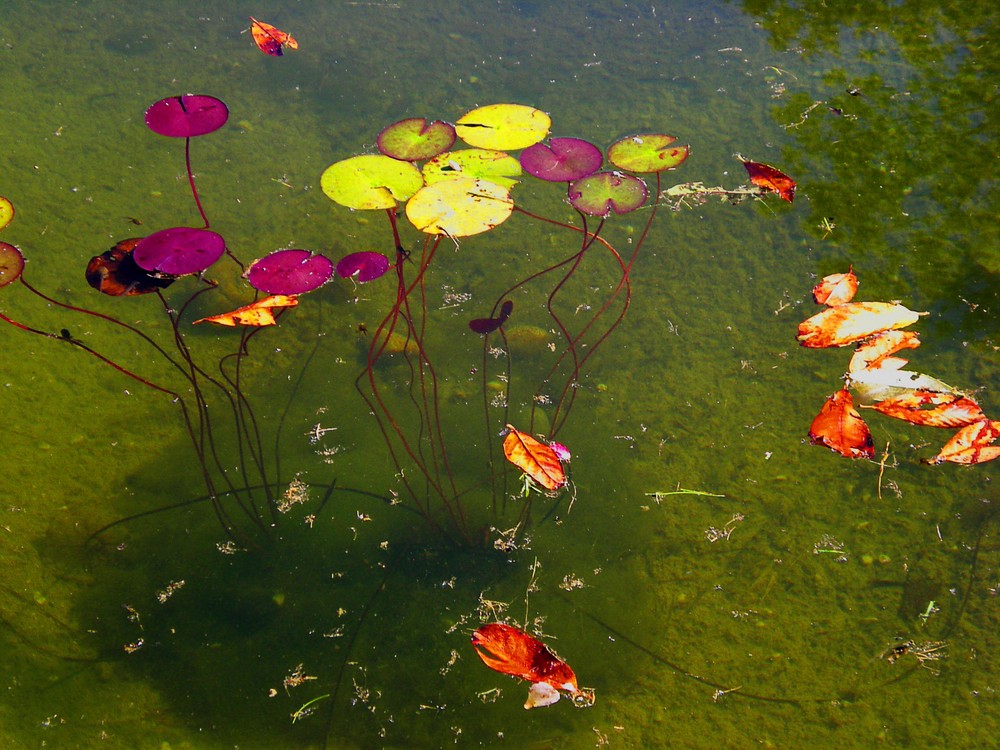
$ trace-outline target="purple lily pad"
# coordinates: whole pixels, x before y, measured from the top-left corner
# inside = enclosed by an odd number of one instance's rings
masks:
[[[24,268],[25,262],[22,254],[18,248],[6,242],[0,242],[0,287],[6,286],[19,278]]]
[[[606,217],[612,210],[617,214],[629,213],[641,207],[647,198],[648,193],[645,183],[640,179],[628,174],[606,171],[596,173],[570,183],[568,190],[568,197],[571,204],[580,211],[588,215]]]
[[[148,271],[180,276],[198,273],[205,270],[218,260],[226,250],[225,242],[221,235],[206,229],[183,227],[174,227],[154,233],[141,240],[133,249],[133,257],[138,266]]]
[[[456,138],[455,128],[451,124],[441,121],[428,121],[423,118],[409,118],[397,122],[384,128],[377,137],[378,149],[385,155],[404,161],[418,161],[428,159],[447,151],[453,144]]]
[[[311,291],[326,283],[332,277],[334,270],[333,262],[325,256],[300,249],[290,249],[277,251],[253,263],[244,276],[254,288],[271,295],[295,295]]]
[[[336,266],[336,274],[343,278],[350,278],[356,276],[357,283],[364,283],[379,278],[387,272],[390,264],[388,258],[378,252],[358,252],[346,256],[339,261]]]
[[[599,148],[590,142],[581,139],[565,138],[551,138],[549,144],[537,143],[525,149],[520,156],[521,164],[525,171],[540,179],[556,182],[567,182],[588,176],[599,170],[603,162],[603,156]]]
[[[469,321],[469,328],[475,332],[484,335],[492,332],[500,328],[510,316],[513,310],[513,301],[507,300],[502,305],[497,318],[488,318],[476,319]]]
[[[203,95],[193,95],[190,94],[165,98],[151,105],[145,113],[145,120],[148,128],[161,135],[171,137],[193,137],[210,133],[222,127],[228,119],[229,111],[225,103],[214,97]]]

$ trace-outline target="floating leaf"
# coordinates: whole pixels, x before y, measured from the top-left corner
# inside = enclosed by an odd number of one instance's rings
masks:
[[[149,293],[168,287],[176,278],[166,274],[155,274],[138,266],[133,257],[133,251],[142,238],[129,238],[120,241],[108,251],[91,259],[86,267],[85,276],[88,283],[102,293],[111,296],[135,296]]]
[[[922,373],[882,366],[850,373],[847,386],[861,399],[869,403],[894,399],[916,390],[923,390],[948,394],[958,394],[958,390],[942,381]]]
[[[222,127],[228,119],[229,111],[225,103],[213,96],[189,94],[162,99],[150,106],[145,113],[145,121],[147,126],[156,133],[169,137],[194,137],[210,133]]]
[[[747,171],[751,183],[766,192],[777,192],[781,198],[789,203],[793,202],[796,185],[795,181],[782,172],[771,166],[742,159],[743,164]]]
[[[13,245],[5,242],[0,242],[0,287],[3,287],[17,280],[21,275],[25,265],[23,256],[19,249]]]
[[[248,269],[245,275],[251,286],[270,295],[296,295],[311,291],[326,283],[332,277],[334,268],[332,261],[323,255],[300,249],[288,249],[275,252],[254,262]]]
[[[504,454],[508,460],[548,491],[557,490],[567,484],[565,473],[557,454],[551,447],[540,442],[531,436],[520,431],[508,424],[509,433],[503,443]]]
[[[424,118],[409,118],[397,122],[384,128],[377,137],[378,148],[384,154],[393,158],[406,161],[419,161],[431,158],[448,150],[453,144],[456,138],[455,127],[449,123],[438,120],[429,122]]]
[[[985,418],[960,429],[943,447],[937,455],[924,461],[930,464],[938,464],[944,462],[950,462],[969,465],[982,463],[1000,458],[1000,446],[991,445],[1000,435],[1000,421],[991,421]]]
[[[386,209],[395,207],[397,202],[406,201],[422,187],[424,181],[421,173],[413,164],[379,154],[355,156],[335,163],[326,169],[321,176],[321,188],[329,198],[341,205],[358,210]]]
[[[549,144],[537,143],[526,148],[520,155],[520,162],[525,171],[539,179],[556,182],[567,182],[588,176],[599,170],[603,162],[603,155],[597,146],[583,139],[561,137],[550,139]]]
[[[474,332],[485,335],[499,329],[511,315],[514,306],[512,301],[506,300],[502,305],[497,318],[484,318],[471,320],[468,325]]]
[[[678,138],[674,136],[663,134],[642,134],[632,136],[619,140],[608,149],[608,158],[616,167],[633,172],[650,173],[674,169],[684,162],[689,157],[690,146],[671,146]]]
[[[444,180],[462,176],[489,181],[509,190],[520,181],[514,178],[521,176],[521,164],[517,159],[502,151],[476,148],[445,152],[429,160],[422,168],[425,184],[432,185]]]
[[[250,16],[252,38],[259,49],[266,54],[272,56],[282,56],[285,45],[292,50],[298,50],[298,43],[291,35],[267,23],[262,22]]]
[[[0,195],[0,229],[1,229],[8,225],[13,219],[15,212],[13,205],[10,200]]]
[[[542,140],[548,133],[551,123],[550,117],[540,110],[529,106],[516,104],[494,104],[475,109],[460,117],[455,125],[456,134],[470,146],[487,149],[512,150],[525,148]]]
[[[225,251],[225,242],[221,235],[206,229],[183,227],[174,227],[159,231],[140,240],[134,247],[133,254],[136,263],[142,268],[148,271],[168,274],[172,276],[181,276],[204,271],[219,259]]]
[[[616,214],[624,214],[635,210],[642,206],[646,199],[648,193],[645,183],[639,178],[624,173],[604,171],[571,182],[568,189],[568,196],[571,204],[580,211],[588,215],[605,217],[613,210]]]
[[[859,283],[857,278],[852,269],[845,273],[839,273],[826,276],[813,288],[812,293],[817,304],[825,304],[829,306],[833,306],[849,302],[857,291]]]
[[[419,230],[431,234],[443,234],[453,237],[463,237],[478,234],[492,229],[507,219],[513,211],[513,202],[508,190],[492,182],[466,177],[458,177],[421,188],[406,204],[406,214],[411,223]]]
[[[880,302],[850,302],[829,308],[811,317],[799,325],[798,338],[802,345],[811,348],[838,346],[845,346],[882,331],[904,327],[916,322],[922,313],[914,312],[899,304]]]
[[[965,426],[983,419],[985,416],[981,408],[972,400],[964,396],[952,393],[944,393],[917,389],[876,403],[871,407],[886,415],[919,425],[926,426],[952,428]]]
[[[364,251],[350,254],[341,259],[336,266],[336,274],[342,278],[356,277],[357,283],[365,283],[378,278],[386,273],[390,265],[388,258],[380,253],[372,251]]]
[[[251,327],[260,327],[274,325],[276,321],[274,310],[281,310],[298,305],[297,297],[293,295],[275,295],[266,297],[256,302],[229,312],[196,320],[194,324],[209,322],[230,327],[242,326]]]
[[[842,389],[829,397],[810,427],[809,436],[812,443],[824,445],[848,458],[874,458],[873,441],[868,427],[853,406],[853,398],[847,390]]]
[[[898,369],[906,364],[907,360],[889,356],[902,349],[915,348],[920,345],[918,334],[914,332],[897,330],[891,330],[882,332],[858,345],[848,367],[849,373],[853,373],[866,369],[884,368],[889,369]]]

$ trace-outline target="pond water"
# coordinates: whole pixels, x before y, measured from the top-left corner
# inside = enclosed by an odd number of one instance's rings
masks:
[[[612,300],[577,350],[578,371],[545,304],[559,272],[512,291],[510,362],[469,329],[516,282],[577,252],[579,233],[520,213],[489,233],[442,243],[411,303],[435,381],[418,354],[383,358],[365,375],[367,348],[396,299],[395,273],[360,288],[339,279],[304,297],[274,328],[253,336],[239,376],[267,470],[262,480],[234,434],[231,407],[211,384],[204,399],[219,464],[210,466],[235,531],[219,524],[177,403],[58,339],[65,335],[197,404],[188,380],[131,331],[42,300],[17,283],[0,289],[0,313],[55,337],[0,326],[4,424],[0,498],[0,747],[96,748],[657,747],[987,747],[999,732],[997,464],[925,466],[955,430],[921,427],[868,412],[876,459],[850,460],[808,442],[807,431],[825,398],[841,387],[850,350],[800,348],[796,326],[819,310],[809,292],[819,277],[854,267],[862,300],[898,300],[923,316],[909,366],[971,392],[988,416],[1000,416],[1000,240],[997,227],[996,12],[990,2],[838,3],[472,2],[7,2],[0,55],[6,110],[0,122],[0,191],[18,210],[0,236],[27,256],[25,280],[57,301],[115,316],[170,349],[175,334],[156,295],[110,299],[89,288],[82,273],[89,259],[123,239],[197,221],[180,144],[146,129],[144,110],[160,98],[195,92],[224,99],[232,114],[224,129],[191,142],[192,165],[211,226],[244,263],[282,247],[308,248],[336,258],[360,250],[394,251],[386,215],[337,207],[320,191],[320,173],[336,160],[373,151],[379,129],[406,116],[454,120],[476,106],[513,101],[549,112],[553,131],[607,145],[632,133],[671,133],[692,155],[661,183],[738,187],[748,181],[736,154],[775,166],[798,181],[796,200],[668,201],[608,220],[600,232],[627,260],[637,245],[627,313],[619,325],[621,267],[596,245],[557,294],[552,310],[572,332]],[[538,633],[597,695],[592,707],[522,708],[529,684],[487,669],[468,642],[475,627],[499,619]],[[572,486],[557,498],[523,497],[517,470],[504,469],[500,435],[507,420],[569,446]],[[211,271],[220,286],[186,309],[180,335],[211,378],[241,334],[187,323],[252,299],[233,262]],[[297,478],[308,498],[259,530],[224,491],[230,484],[273,482],[279,496]],[[519,208],[579,225],[561,187],[527,179],[513,190]],[[251,14],[295,35],[300,48],[276,59],[259,53],[246,32]],[[401,218],[408,279],[419,264],[422,238]],[[451,515],[398,437],[449,491]],[[179,307],[199,282],[181,278],[163,296]]]

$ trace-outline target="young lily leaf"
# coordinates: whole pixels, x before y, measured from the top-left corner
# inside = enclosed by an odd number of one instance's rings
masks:
[[[608,149],[608,158],[616,167],[633,172],[650,173],[674,169],[688,158],[690,150],[689,146],[670,146],[678,139],[674,136],[662,134],[644,134],[631,136],[617,141]]]
[[[466,177],[458,177],[421,188],[406,204],[406,213],[409,220],[418,230],[431,234],[443,234],[452,237],[463,237],[478,234],[492,229],[507,219],[513,211],[513,203],[509,191],[492,182]]]
[[[410,163],[379,154],[355,156],[335,163],[326,169],[321,176],[321,189],[332,200],[341,205],[358,210],[386,209],[394,207],[398,201],[407,201],[423,184],[423,178],[419,170]]]
[[[624,214],[636,210],[645,202],[648,193],[645,183],[639,178],[618,172],[605,172],[597,173],[569,183],[568,194],[570,203],[583,213],[594,216],[607,216],[612,210],[617,214]]]
[[[588,176],[599,170],[603,162],[603,155],[598,147],[580,138],[551,138],[548,144],[537,143],[525,149],[520,156],[521,166],[530,174],[540,179],[556,182],[567,182]]]
[[[23,256],[19,249],[8,243],[4,242],[0,242],[0,287],[6,286],[16,280],[20,277],[25,265]]]
[[[323,255],[300,249],[288,249],[277,251],[255,262],[248,268],[245,277],[254,288],[271,295],[296,295],[311,291],[326,283],[332,277],[334,268],[332,260]]]
[[[455,128],[449,123],[437,120],[429,122],[424,118],[407,118],[384,128],[377,137],[378,148],[384,154],[393,158],[406,161],[419,161],[429,159],[451,148],[456,138]]]
[[[347,255],[336,264],[336,274],[342,278],[348,278],[355,277],[357,283],[365,283],[379,278],[387,272],[390,266],[388,258],[380,253],[372,251],[362,251]]]
[[[429,160],[423,167],[424,182],[428,185],[459,176],[463,176],[487,180],[507,189],[511,188],[520,181],[514,178],[521,176],[521,166],[517,159],[502,151],[483,149],[464,149],[443,153]]]
[[[552,121],[547,114],[530,106],[514,104],[495,104],[481,107],[471,111],[459,118],[455,125],[457,135],[470,146],[488,149],[512,150],[525,148],[542,140],[548,133]]]
[[[222,127],[228,119],[229,111],[225,103],[213,96],[188,94],[179,96],[169,97],[156,102],[147,109],[145,116],[146,125],[157,134],[169,137],[194,137],[210,133]]]
[[[10,200],[0,195],[0,230],[12,221],[15,212],[13,205]]]

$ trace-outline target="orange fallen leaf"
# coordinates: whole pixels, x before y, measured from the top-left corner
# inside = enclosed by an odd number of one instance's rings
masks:
[[[935,464],[948,462],[971,465],[982,463],[1000,458],[1000,446],[991,445],[1000,435],[1000,421],[994,421],[984,418],[979,421],[962,428],[945,444],[937,455],[930,459],[926,459],[924,463]]]
[[[283,46],[294,50],[298,50],[298,43],[291,35],[278,29],[272,25],[259,21],[251,16],[251,32],[254,42],[262,52],[271,56],[283,56]]]
[[[936,392],[924,390],[915,390],[909,393],[877,402],[871,407],[886,415],[924,426],[953,428],[965,426],[984,419],[985,415],[979,406],[974,401],[958,394]]]
[[[920,345],[919,337],[916,332],[893,330],[889,330],[880,333],[870,339],[859,344],[849,364],[848,371],[854,373],[861,370],[877,368],[898,369],[906,365],[908,360],[889,356],[902,349],[915,348]]]
[[[503,443],[504,454],[508,460],[548,491],[554,491],[567,484],[565,472],[555,450],[508,424],[509,433]]]
[[[845,346],[886,330],[902,328],[916,322],[922,313],[915,312],[900,304],[881,302],[850,302],[828,308],[801,323],[798,329],[798,339],[803,346],[813,348],[837,346]]]
[[[196,320],[194,324],[209,322],[229,327],[242,326],[258,327],[273,325],[277,322],[273,309],[282,309],[298,305],[297,297],[293,295],[271,295],[256,302],[229,312]]]
[[[858,277],[853,273],[853,268],[846,273],[839,273],[826,276],[813,288],[812,293],[817,304],[825,304],[829,306],[834,306],[848,302],[854,297],[859,285]]]
[[[845,389],[841,389],[828,398],[810,427],[809,436],[813,444],[822,444],[848,458],[874,458],[873,440],[866,424],[854,408],[852,395]]]
[[[777,192],[781,198],[789,203],[793,202],[796,184],[789,176],[769,165],[743,160],[743,164],[747,171],[751,183],[767,192]]]

